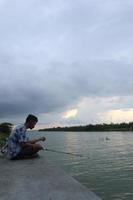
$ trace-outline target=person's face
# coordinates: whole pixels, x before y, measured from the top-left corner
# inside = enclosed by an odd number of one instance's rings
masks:
[[[30,129],[33,129],[35,126],[37,122],[35,121],[31,121],[33,120],[29,121],[28,126]]]

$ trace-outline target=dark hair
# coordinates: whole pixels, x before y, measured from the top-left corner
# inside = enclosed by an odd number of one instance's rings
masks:
[[[33,121],[38,122],[38,118],[35,116],[31,114],[29,114],[26,119],[26,123],[30,121]]]

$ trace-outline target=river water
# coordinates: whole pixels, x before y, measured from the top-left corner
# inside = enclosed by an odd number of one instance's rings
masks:
[[[48,149],[66,152],[79,154],[84,156],[75,156],[68,154],[59,153],[47,151],[42,152],[49,160],[54,161],[57,165],[63,169],[72,176],[87,187],[94,192],[104,200],[133,200],[133,132],[44,132],[32,131],[32,137],[45,136],[47,139],[44,144]]]

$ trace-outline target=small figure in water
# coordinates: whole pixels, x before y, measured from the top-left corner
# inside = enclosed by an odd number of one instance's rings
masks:
[[[104,138],[106,139],[106,141],[111,139],[107,138],[109,137]]]

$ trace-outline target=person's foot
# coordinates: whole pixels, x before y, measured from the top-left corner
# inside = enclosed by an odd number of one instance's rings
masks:
[[[10,159],[12,160],[18,160],[29,159],[36,158],[40,155],[37,153],[30,155],[20,156],[13,158]]]
[[[40,154],[36,153],[32,155],[32,159],[33,158],[39,157],[39,155]]]
[[[29,156],[24,156],[23,159],[30,159],[39,157],[39,155],[40,154],[36,153],[34,154],[33,154]]]

